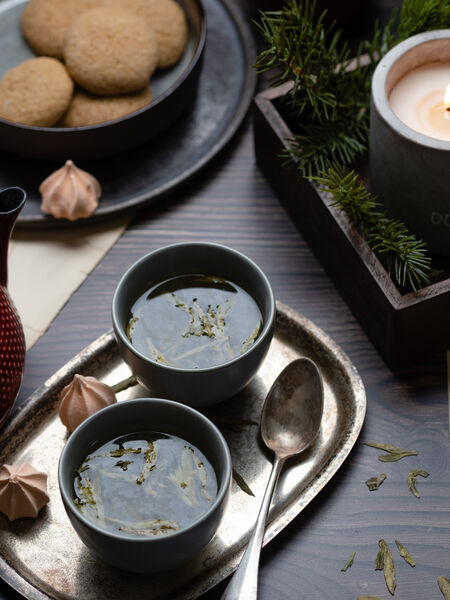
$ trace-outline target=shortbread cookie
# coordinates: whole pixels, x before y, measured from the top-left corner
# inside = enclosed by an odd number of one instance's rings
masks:
[[[174,0],[103,0],[106,6],[113,8],[126,8],[142,18],[146,20],[155,33],[158,41],[159,54],[158,67],[167,67],[172,65],[180,59],[186,46],[188,37],[188,28],[184,11],[178,3]]]
[[[152,94],[149,85],[141,91],[133,94],[118,96],[97,96],[81,91],[76,92],[73,98],[68,110],[63,119],[61,125],[64,127],[79,127],[98,124],[120,118],[133,112],[149,104],[152,99]]]
[[[52,127],[63,115],[69,106],[73,92],[73,82],[63,64],[58,59],[47,57],[36,57],[23,62],[6,73],[0,83],[0,117],[26,125]]]
[[[101,7],[84,12],[78,17],[67,30],[64,43],[64,56],[67,68],[70,74],[79,85],[94,94],[105,95],[126,94],[136,92],[145,87],[157,64],[158,52],[156,37],[144,21],[132,13],[120,10]]]
[[[21,25],[23,34],[28,43],[37,54],[42,55],[63,58],[63,43],[65,32],[74,19],[84,11],[94,8],[98,5],[98,0],[31,0],[26,5],[21,18]]]

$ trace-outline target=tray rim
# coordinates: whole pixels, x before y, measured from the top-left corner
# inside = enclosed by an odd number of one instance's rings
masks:
[[[322,490],[343,464],[359,436],[366,413],[366,395],[363,382],[355,366],[342,348],[320,328],[307,318],[285,304],[277,301],[277,319],[281,316],[295,323],[301,330],[306,332],[314,342],[326,347],[333,355],[336,366],[345,376],[346,382],[353,391],[355,416],[352,421],[352,426],[340,448],[316,475],[314,481],[307,485],[305,494],[300,494],[290,507],[272,520],[266,528],[263,547],[286,527]],[[43,408],[55,393],[70,381],[75,371],[80,372],[97,354],[113,350],[116,344],[112,328],[88,345],[58,370],[17,407],[13,411],[0,436],[0,453],[7,444],[9,439],[19,426],[25,427],[26,434],[31,432],[32,426],[26,431],[27,420],[31,419],[37,410]],[[0,578],[28,600],[48,600],[54,597],[40,590],[19,573],[0,555]],[[245,547],[211,576],[206,583],[191,581],[191,587],[182,591],[189,594],[184,596],[185,600],[197,598],[219,583],[234,571],[240,560]]]
[[[241,125],[250,108],[255,93],[258,76],[252,65],[256,54],[256,47],[252,32],[242,10],[235,0],[215,0],[223,5],[229,14],[239,38],[243,56],[242,68],[243,76],[243,82],[237,106],[214,143],[196,162],[150,192],[135,194],[133,198],[120,202],[113,206],[102,208],[87,219],[82,219],[72,222],[59,219],[52,219],[43,215],[19,215],[15,227],[19,229],[60,229],[81,227],[115,218],[121,215],[136,212],[151,205],[175,191],[203,171],[208,164],[227,146]],[[206,19],[208,19],[207,9],[205,6]],[[16,158],[21,161],[21,156]]]

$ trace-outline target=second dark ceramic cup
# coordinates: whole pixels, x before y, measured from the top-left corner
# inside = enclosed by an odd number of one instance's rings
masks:
[[[151,390],[153,394],[176,400],[192,406],[203,406],[217,403],[233,396],[247,385],[255,375],[267,352],[273,335],[276,311],[274,294],[268,279],[256,264],[238,251],[218,244],[205,242],[175,243],[147,254],[130,267],[120,280],[113,297],[112,312],[113,327],[121,354],[139,381]],[[223,364],[203,369],[185,369],[168,366],[157,362],[139,352],[125,335],[131,307],[140,295],[152,286],[167,279],[186,274],[207,274],[222,277],[231,281],[245,289],[257,302],[263,317],[263,328],[258,338],[248,351]]]

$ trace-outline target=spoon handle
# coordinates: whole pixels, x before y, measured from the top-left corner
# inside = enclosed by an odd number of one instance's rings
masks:
[[[272,468],[270,476],[254,528],[254,530],[245,553],[238,567],[220,600],[256,600],[257,596],[257,591],[259,560],[262,543],[264,535],[266,520],[274,489],[283,465],[285,459],[275,455],[275,459]]]

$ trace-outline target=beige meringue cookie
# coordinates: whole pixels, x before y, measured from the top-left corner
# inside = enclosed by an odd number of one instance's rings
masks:
[[[47,474],[36,470],[29,463],[26,462],[15,465],[4,464],[0,470],[0,512],[4,513],[11,521],[23,517],[36,517],[42,507],[46,505],[49,501],[49,497],[47,493]]]
[[[64,166],[54,172],[43,181],[39,188],[42,198],[41,208],[44,213],[49,214],[56,218],[65,218],[71,221],[81,218],[89,217],[96,209],[98,205],[98,199],[101,195],[101,188],[97,179],[85,171],[78,168],[71,160],[67,160]]]
[[[116,397],[112,388],[94,377],[76,374],[71,382],[61,391],[59,415],[62,422],[67,428],[71,432],[88,417],[103,408],[116,402]]]

